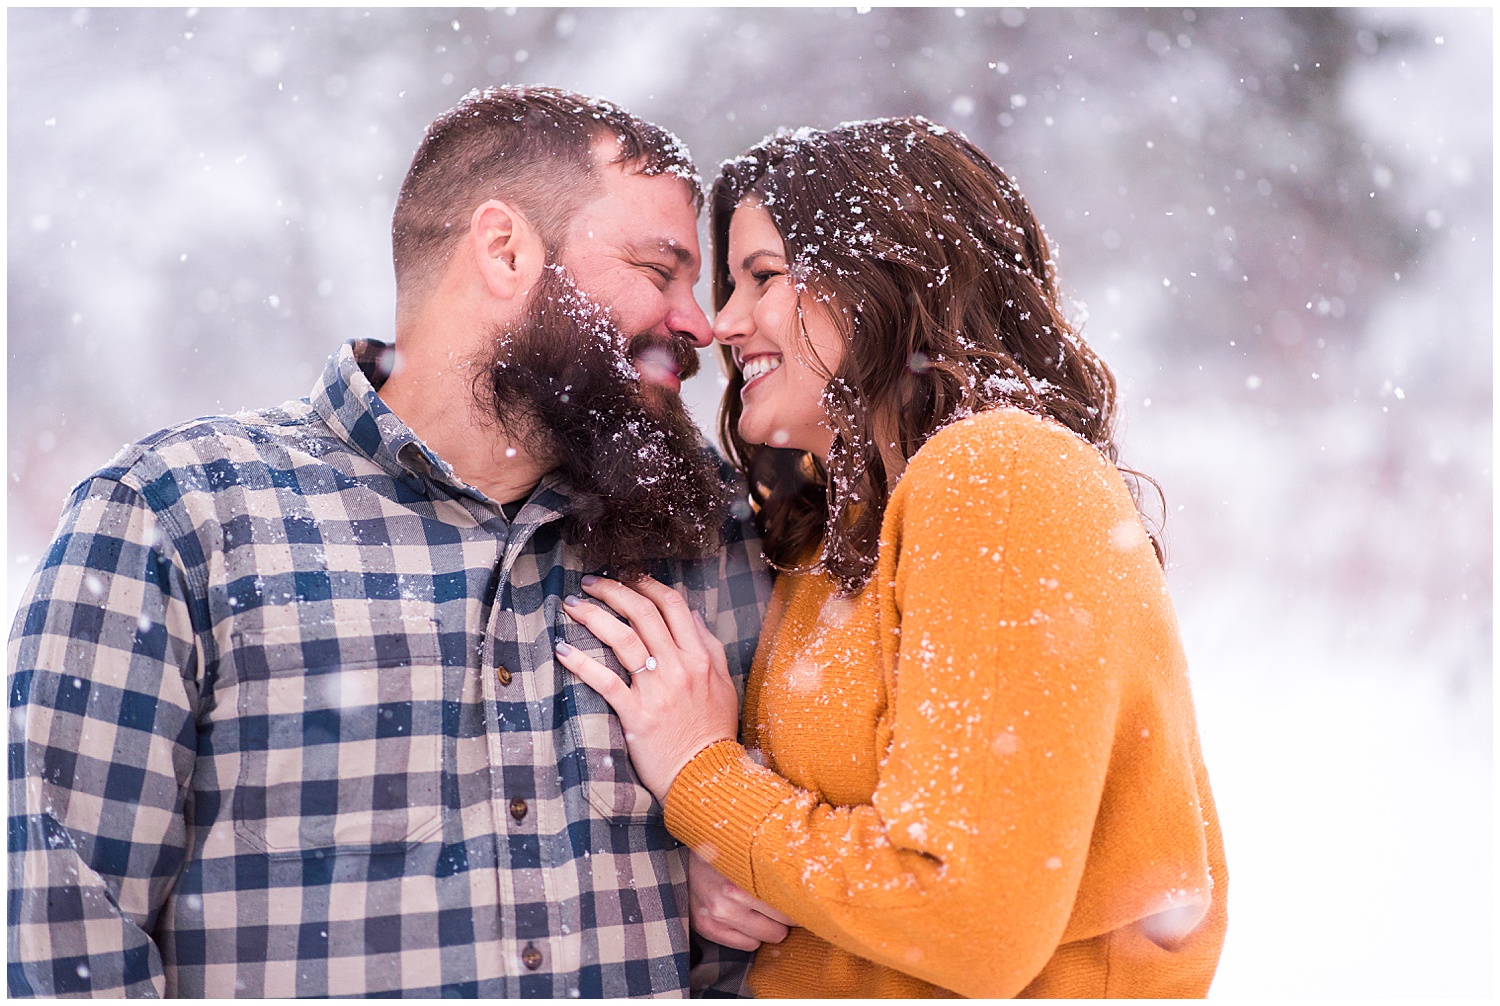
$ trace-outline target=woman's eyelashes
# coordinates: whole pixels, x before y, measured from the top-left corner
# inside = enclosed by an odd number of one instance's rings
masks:
[[[747,274],[748,278],[752,280],[752,288],[762,287],[773,278],[784,275],[784,271],[772,269],[751,270]],[[726,290],[731,296],[740,285],[733,277],[729,277],[726,284]]]

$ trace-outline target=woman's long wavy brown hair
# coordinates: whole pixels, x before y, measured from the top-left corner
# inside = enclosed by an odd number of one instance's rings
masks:
[[[771,562],[784,570],[805,562],[821,541],[820,562],[848,594],[860,591],[873,571],[884,512],[897,477],[887,458],[909,459],[942,427],[981,410],[1010,406],[1056,420],[1117,464],[1115,381],[1110,371],[1075,332],[1064,315],[1046,236],[1014,182],[966,137],[918,117],[897,117],[775,134],[723,165],[710,195],[714,303],[721,309],[732,291],[726,256],[730,216],[747,198],[767,209],[784,242],[790,271],[807,294],[830,305],[846,350],[822,397],[835,438],[824,469],[810,454],[747,443],[738,435],[743,379],[726,349],[730,378],[720,409],[720,433],[733,462],[747,475]],[[1146,523],[1160,561],[1160,534]],[[1139,503],[1137,473],[1125,472]]]

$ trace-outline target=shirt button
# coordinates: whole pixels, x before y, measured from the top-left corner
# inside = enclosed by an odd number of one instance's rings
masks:
[[[524,819],[528,811],[528,805],[524,799],[518,797],[511,799],[509,807],[511,816],[517,821]]]
[[[522,962],[528,970],[535,971],[540,967],[543,961],[543,957],[541,952],[533,943],[528,943],[521,953],[521,958]]]
[[[501,665],[497,667],[497,677],[501,686],[508,686],[512,680],[512,674],[505,666]]]

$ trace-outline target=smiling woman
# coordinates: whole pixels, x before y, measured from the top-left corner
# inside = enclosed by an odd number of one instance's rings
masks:
[[[718,337],[735,364],[721,419],[738,461],[751,476],[769,556],[781,565],[734,740],[732,691],[718,650],[671,590],[653,582],[584,581],[583,590],[629,620],[575,599],[566,609],[636,671],[628,685],[586,654],[559,648],[559,658],[617,709],[641,780],[665,803],[668,830],[694,849],[694,925],[731,945],[762,944],[747,981],[755,996],[1177,997],[1206,993],[1224,941],[1227,879],[1217,817],[1199,748],[1186,664],[1158,553],[1115,458],[1113,378],[1064,319],[1043,232],[1011,180],[968,140],[922,119],[890,119],[775,136],[725,166],[711,197]]]
[[[783,241],[768,212],[751,196],[734,215],[728,231],[728,299],[721,305],[714,322],[715,337],[728,348],[741,379],[741,409],[735,433],[746,442],[761,443],[825,457],[833,440],[819,396],[844,357],[844,343],[830,305],[816,300],[804,309],[803,287],[791,276]]]
[[[795,567],[812,547],[846,592],[863,588],[873,567],[883,505],[910,457],[943,425],[985,409],[1007,404],[1054,418],[1115,461],[1113,376],[1062,315],[1046,239],[1014,182],[969,141],[941,127],[904,120],[882,120],[806,142],[805,131],[771,138],[750,154],[726,162],[710,199],[716,306],[731,317],[715,324],[730,360],[751,358],[758,339],[786,341],[825,363],[816,409],[800,418],[770,419],[740,367],[732,368],[721,414],[722,441],[749,478],[767,530],[767,556],[780,566]],[[776,250],[794,297],[787,301],[773,289],[766,308],[787,315],[746,330],[733,300],[745,301],[746,257],[760,250]],[[826,453],[780,441],[778,434],[809,421],[825,423],[831,436]],[[869,146],[870,165],[845,159],[845,142]]]

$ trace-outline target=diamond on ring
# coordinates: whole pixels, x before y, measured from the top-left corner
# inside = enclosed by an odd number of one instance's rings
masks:
[[[649,671],[653,671],[657,668],[658,663],[655,657],[648,655],[644,665],[638,670],[632,673],[638,674]]]

